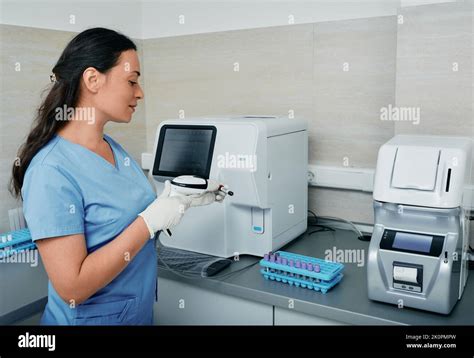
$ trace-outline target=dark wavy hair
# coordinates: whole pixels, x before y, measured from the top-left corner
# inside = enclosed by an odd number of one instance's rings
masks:
[[[38,109],[37,115],[25,142],[19,148],[18,156],[13,165],[10,183],[10,191],[14,197],[21,197],[21,189],[23,184],[25,173],[32,159],[41,148],[47,144],[58,130],[65,126],[68,121],[59,121],[55,119],[56,108],[61,108],[65,105],[69,108],[76,107],[80,92],[80,83],[84,70],[91,66],[104,74],[116,65],[122,52],[129,50],[136,50],[136,46],[133,41],[124,35],[112,30],[104,28],[93,28],[84,31],[75,36],[68,44],[63,51],[52,71],[56,80],[46,97]]]

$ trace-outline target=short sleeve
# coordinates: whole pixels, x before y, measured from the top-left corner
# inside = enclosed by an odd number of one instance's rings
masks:
[[[84,212],[82,195],[80,191],[72,181],[57,168],[50,165],[38,164],[26,172],[22,189],[24,215],[33,240],[34,241],[39,239],[53,237],[84,233]]]

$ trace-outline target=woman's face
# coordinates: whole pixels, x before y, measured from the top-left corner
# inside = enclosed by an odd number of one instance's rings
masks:
[[[95,104],[96,109],[102,112],[108,120],[115,122],[130,122],[132,115],[139,100],[143,98],[144,94],[138,82],[140,74],[140,66],[137,54],[135,50],[128,50],[123,52],[120,56],[118,64],[101,76],[103,82],[95,98]]]

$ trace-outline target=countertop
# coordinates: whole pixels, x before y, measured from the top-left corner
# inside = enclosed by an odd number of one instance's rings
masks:
[[[356,235],[353,231],[338,229],[308,234],[316,228],[308,226],[308,231],[279,250],[320,258],[325,258],[327,250],[362,250],[357,252],[363,255],[363,262],[345,263],[344,276],[341,282],[325,294],[304,288],[300,288],[279,282],[264,279],[260,271],[260,266],[258,262],[261,258],[244,255],[214,277],[208,278],[191,278],[179,276],[161,266],[158,272],[159,277],[167,278],[224,294],[288,309],[289,299],[293,299],[294,311],[355,325],[474,325],[474,310],[472,306],[474,301],[474,274],[471,270],[462,298],[448,316],[406,307],[400,308],[394,305],[369,300],[367,290],[367,278],[366,271],[369,242],[358,240]],[[238,269],[239,271],[227,276],[222,276]]]

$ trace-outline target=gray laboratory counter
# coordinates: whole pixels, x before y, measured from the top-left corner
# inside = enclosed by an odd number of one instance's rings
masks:
[[[377,325],[431,325],[435,326],[458,325],[474,325],[474,276],[472,270],[462,297],[449,316],[429,312],[372,301],[368,299],[366,269],[369,242],[359,241],[353,231],[336,229],[336,231],[324,231],[310,235],[306,233],[285,246],[281,250],[324,259],[326,250],[362,250],[364,258],[363,266],[356,263],[345,263],[344,277],[341,282],[325,294],[304,288],[300,288],[279,282],[265,280],[259,271],[261,267],[258,263],[226,277],[192,279],[176,275],[160,266],[158,282],[163,281],[176,283],[191,290],[195,289],[257,304],[255,314],[265,311],[267,307],[271,308],[275,323],[275,309],[279,312],[290,312],[300,318],[302,322],[308,322],[307,318],[316,317],[323,322],[337,322],[332,324]],[[239,260],[217,275],[223,275],[232,271],[238,270],[258,261],[259,257],[243,256]],[[218,305],[218,300],[208,296],[209,308],[214,304]],[[239,306],[231,301],[227,305],[230,311]],[[253,320],[247,321],[239,321],[244,324],[254,324]],[[298,320],[288,320],[289,324],[298,324]],[[166,287],[159,293],[163,297],[169,293],[163,291]],[[178,324],[187,324],[186,319],[182,319]],[[206,310],[206,306],[201,305],[200,310]],[[195,311],[190,317],[198,315]],[[159,298],[157,305],[159,307],[161,303]],[[193,323],[201,323],[194,319]],[[216,323],[226,322],[222,320]]]

